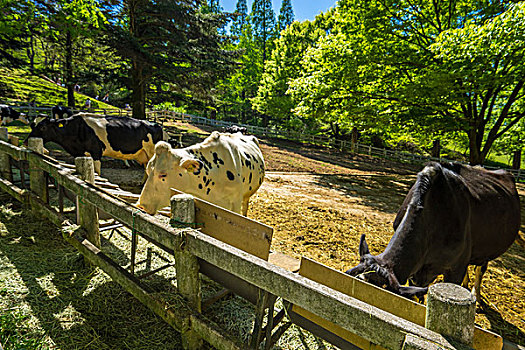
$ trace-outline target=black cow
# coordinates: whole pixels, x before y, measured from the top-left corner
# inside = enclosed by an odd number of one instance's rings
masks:
[[[222,131],[226,133],[235,133],[240,132],[243,134],[247,134],[248,132],[246,127],[242,127],[235,125],[230,125],[232,126],[224,127],[223,126]]]
[[[394,234],[385,250],[376,257],[370,254],[364,235],[361,238],[359,252],[361,256],[359,265],[345,272],[353,276],[360,275],[365,279],[376,285],[385,287],[394,292],[407,297],[420,296],[427,292],[427,287],[439,275],[444,274],[444,281],[459,284],[467,281],[466,274],[468,265],[477,265],[475,289],[477,300],[480,301],[480,287],[482,275],[485,271],[489,262],[504,253],[516,238],[520,225],[520,204],[513,176],[503,170],[489,171],[479,167],[473,167],[456,163],[430,163],[417,175],[417,180],[408,193],[394,221]],[[402,286],[409,279],[413,287]]]
[[[0,105],[1,121],[1,125],[5,125],[17,120],[25,124],[29,124],[28,118],[25,114],[18,111],[7,105],[2,104]]]
[[[70,117],[74,114],[73,113],[68,107],[62,106],[55,106],[53,107],[52,108],[52,118],[56,119],[60,119],[66,117]]]
[[[103,155],[124,160],[134,160],[145,166],[153,155],[156,142],[167,139],[167,135],[163,131],[160,125],[152,122],[125,117],[101,116],[80,113],[68,118],[60,119],[45,118],[31,125],[32,130],[28,137],[38,137],[43,139],[44,143],[52,141],[58,144],[74,157],[84,156],[88,153],[95,161],[95,171],[100,174],[100,160]]]

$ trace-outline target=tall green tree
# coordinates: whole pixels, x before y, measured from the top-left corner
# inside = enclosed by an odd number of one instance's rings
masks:
[[[415,1],[402,1],[396,2],[344,0],[338,2],[334,28],[323,41],[305,57],[303,74],[293,83],[293,91],[302,101],[297,110],[307,115],[326,112],[337,113],[362,122],[375,123],[380,129],[395,128],[403,132],[427,130],[431,132],[452,133],[461,130],[468,139],[471,164],[478,164],[484,161],[495,139],[501,136],[522,117],[519,102],[523,96],[522,70],[523,64],[523,3],[514,5],[510,2],[474,1],[441,2]]]
[[[258,121],[254,114],[252,106],[251,99],[256,95],[261,75],[262,68],[260,58],[260,48],[253,36],[251,24],[248,21],[243,27],[237,47],[242,54],[239,60],[238,67],[232,75],[224,83],[227,87],[223,89],[226,92],[223,98],[226,104],[233,106],[230,108],[239,121],[243,123],[249,122],[252,123],[257,123]]]
[[[283,0],[281,6],[279,13],[278,20],[278,32],[281,32],[283,30],[294,21],[294,13],[292,5],[291,0]]]
[[[300,127],[306,125],[294,117],[293,110],[296,106],[296,102],[292,99],[291,95],[287,93],[290,81],[299,77],[302,70],[301,61],[308,49],[316,43],[324,32],[316,22],[316,21],[293,22],[282,31],[279,38],[275,42],[275,48],[272,53],[271,58],[266,62],[266,66],[256,96],[252,101],[255,109],[261,113],[270,115],[275,118],[278,122],[289,128]]]
[[[67,104],[71,107],[75,107],[74,89],[76,68],[75,65],[75,59],[79,51],[75,49],[82,45],[82,39],[88,38],[92,38],[100,32],[99,30],[105,21],[105,17],[99,9],[98,4],[95,0],[60,0],[50,2],[46,0],[39,1],[40,6],[46,10],[49,32],[47,36],[48,40],[56,40],[56,46],[63,54],[63,82],[67,88]]]
[[[238,42],[240,36],[241,36],[243,29],[247,22],[248,12],[247,4],[246,0],[238,0],[236,4],[236,8],[234,14],[234,16],[230,30],[231,34],[235,37],[236,42]]]
[[[173,91],[190,94],[194,98],[204,99],[208,97],[214,83],[221,77],[227,76],[233,67],[235,56],[233,52],[223,49],[222,38],[218,30],[225,25],[226,17],[222,14],[211,13],[189,0],[162,0],[158,1],[142,0],[125,0],[118,14],[118,19],[112,22],[107,33],[110,45],[117,51],[119,55],[129,62],[129,66],[132,94],[133,118],[144,118],[147,93],[153,78],[170,83]]]
[[[277,31],[275,13],[274,13],[271,0],[254,0],[252,6],[252,10],[250,14],[250,19],[252,24],[254,39],[259,43],[262,48],[262,55],[261,59],[263,68],[268,55],[271,51],[272,43],[276,36]]]

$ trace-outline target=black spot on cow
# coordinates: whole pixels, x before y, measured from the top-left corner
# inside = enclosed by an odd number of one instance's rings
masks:
[[[148,141],[150,136],[154,144],[163,139],[163,134],[161,126],[152,122],[125,117],[118,117],[109,116],[105,117],[107,121],[106,129],[107,133],[107,138],[111,146],[115,151],[119,151],[124,154],[133,154],[139,151],[143,146],[142,142]]]
[[[203,187],[202,183],[201,185],[200,183],[198,186],[199,189],[202,189]]]
[[[204,183],[205,182],[207,181],[207,177],[205,175],[203,178]]]
[[[245,180],[245,177],[243,177],[242,181],[244,184]]]
[[[217,153],[215,152],[213,152],[213,163],[215,163],[217,165],[224,165],[224,161],[218,157]]]
[[[212,186],[216,185],[214,184],[216,183],[212,182]]]
[[[228,170],[226,173],[227,176],[230,181],[233,181],[235,177],[234,178],[234,174],[230,171]]]
[[[182,173],[178,173],[180,174],[178,175],[182,177]]]
[[[251,183],[252,179],[252,174],[250,171],[249,179],[249,183]]]
[[[207,187],[211,181],[209,178],[206,182],[205,186]]]
[[[208,188],[206,192],[206,194],[207,196],[210,192],[211,188]]]
[[[251,169],[252,164],[251,163],[249,160],[246,160],[245,163],[248,168]]]
[[[252,190],[252,186],[250,186],[249,188],[250,192]]]

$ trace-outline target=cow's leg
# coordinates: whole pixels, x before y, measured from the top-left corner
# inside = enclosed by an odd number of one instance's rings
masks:
[[[94,168],[95,172],[99,175],[101,175],[101,160],[94,160]]]
[[[476,299],[480,304],[481,302],[481,293],[480,291],[482,278],[488,267],[488,262],[481,266],[476,266],[475,271],[476,271],[475,276],[475,280],[474,287],[472,293],[476,295]]]
[[[249,196],[245,197],[244,197],[242,201],[242,209],[241,211],[243,216],[247,216],[248,209],[249,203]]]
[[[447,282],[456,284],[461,285],[464,280],[464,277],[468,270],[468,264],[462,266],[458,266],[453,269],[449,270],[444,273],[444,282]]]

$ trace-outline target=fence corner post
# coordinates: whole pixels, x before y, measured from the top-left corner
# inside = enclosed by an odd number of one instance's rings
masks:
[[[30,189],[36,194],[37,194],[44,203],[48,203],[48,194],[47,181],[46,176],[43,170],[39,170],[37,165],[32,161],[30,159],[29,165]],[[28,148],[34,152],[39,154],[43,154],[43,139],[39,138],[29,138],[28,143]]]
[[[177,283],[177,287],[180,294],[187,299],[192,309],[201,314],[201,286],[199,272],[199,265],[197,257],[189,252],[183,250],[174,252],[175,258]],[[193,196],[185,194],[171,196],[171,217],[174,222],[182,225],[186,224],[190,225],[195,222],[195,206]],[[182,341],[184,349],[199,349],[202,345],[202,339],[194,332],[189,324],[187,329],[182,331]]]
[[[430,286],[428,295],[425,327],[442,335],[447,336],[468,346],[472,346],[473,341],[476,301],[474,296],[466,289],[458,285],[450,283],[438,283]]]
[[[1,152],[0,153],[0,171],[2,178],[3,178],[11,182],[13,182],[13,180],[10,162],[10,158],[8,154]],[[2,127],[1,129],[0,127],[0,140],[7,142],[9,142],[8,139],[8,130],[6,127]]]
[[[80,196],[77,196],[77,223],[87,231],[87,239],[94,245],[99,248],[101,247],[101,242],[99,228],[98,208],[92,204],[84,202],[86,200]],[[90,157],[77,157],[75,160],[76,171],[81,179],[93,185],[95,176],[94,173],[94,160]]]

